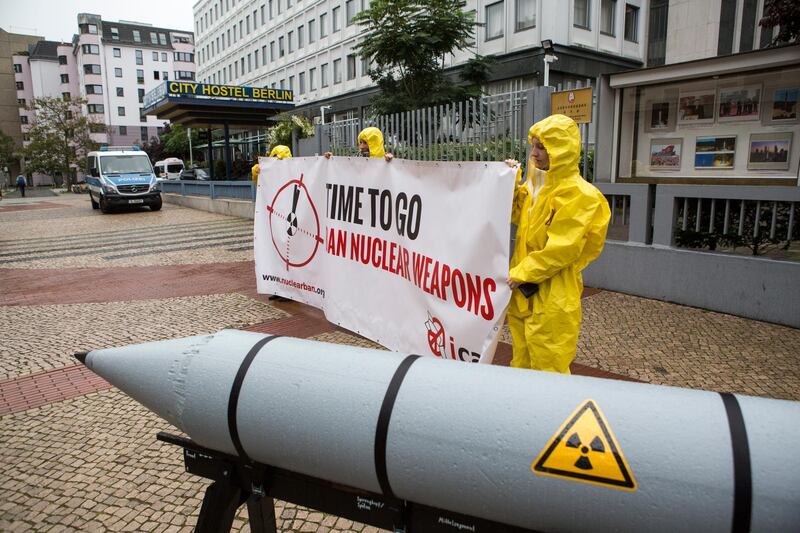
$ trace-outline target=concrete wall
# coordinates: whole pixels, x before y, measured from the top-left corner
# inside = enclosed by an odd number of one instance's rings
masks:
[[[212,200],[210,197],[196,196],[183,196],[179,194],[167,193],[162,193],[162,197],[165,202],[178,205],[185,207],[237,217],[253,219],[255,204],[251,201],[224,199],[216,199]]]
[[[648,246],[644,244],[608,241],[600,257],[584,271],[584,281],[586,285],[735,315],[800,328],[800,263],[725,254]]]

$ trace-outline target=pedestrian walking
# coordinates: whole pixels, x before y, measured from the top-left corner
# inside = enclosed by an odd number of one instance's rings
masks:
[[[531,126],[528,138],[531,148],[526,181],[516,187],[511,221],[517,225],[516,240],[507,282],[512,291],[508,320],[513,346],[512,366],[570,374],[569,367],[575,356],[581,320],[582,270],[602,252],[611,211],[603,194],[580,176],[579,167],[581,142],[578,126],[572,119],[563,115],[553,115]]]
[[[16,180],[16,184],[20,192],[22,197],[26,196],[25,191],[26,193],[27,182],[25,176],[21,174],[17,176]]]

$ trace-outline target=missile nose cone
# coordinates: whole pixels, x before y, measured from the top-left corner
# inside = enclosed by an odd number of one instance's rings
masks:
[[[85,360],[89,352],[75,352],[74,356],[80,363],[85,364]]]

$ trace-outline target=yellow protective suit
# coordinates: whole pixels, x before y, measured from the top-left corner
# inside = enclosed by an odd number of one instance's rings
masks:
[[[292,156],[290,148],[284,145],[276,145],[271,151],[267,157],[276,157],[279,159],[291,158]],[[260,164],[256,163],[251,169],[251,174],[252,180],[256,186],[258,182],[258,178],[260,171]]]
[[[360,132],[358,136],[358,142],[364,141],[368,144],[371,158],[381,158],[385,157],[384,140],[381,130],[376,127],[367,127]]]
[[[529,142],[536,136],[544,146],[550,159],[549,171],[533,170],[530,162],[527,181],[516,187],[511,222],[517,225],[516,241],[509,274],[512,280],[520,283],[529,282],[539,284],[538,292],[528,299],[517,289],[513,290],[508,315],[513,347],[512,366],[564,373],[569,373],[569,366],[575,356],[581,320],[582,270],[602,252],[610,216],[608,204],[601,192],[579,175],[580,135],[577,123],[563,115],[553,115],[531,126]],[[534,203],[534,190],[539,193]]]

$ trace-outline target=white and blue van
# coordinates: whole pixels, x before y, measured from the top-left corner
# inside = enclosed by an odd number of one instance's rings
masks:
[[[92,208],[106,213],[116,206],[133,206],[142,205],[147,206],[153,211],[159,211],[162,206],[161,190],[148,155],[137,146],[116,147],[111,145],[89,153],[87,157],[87,181]]]

